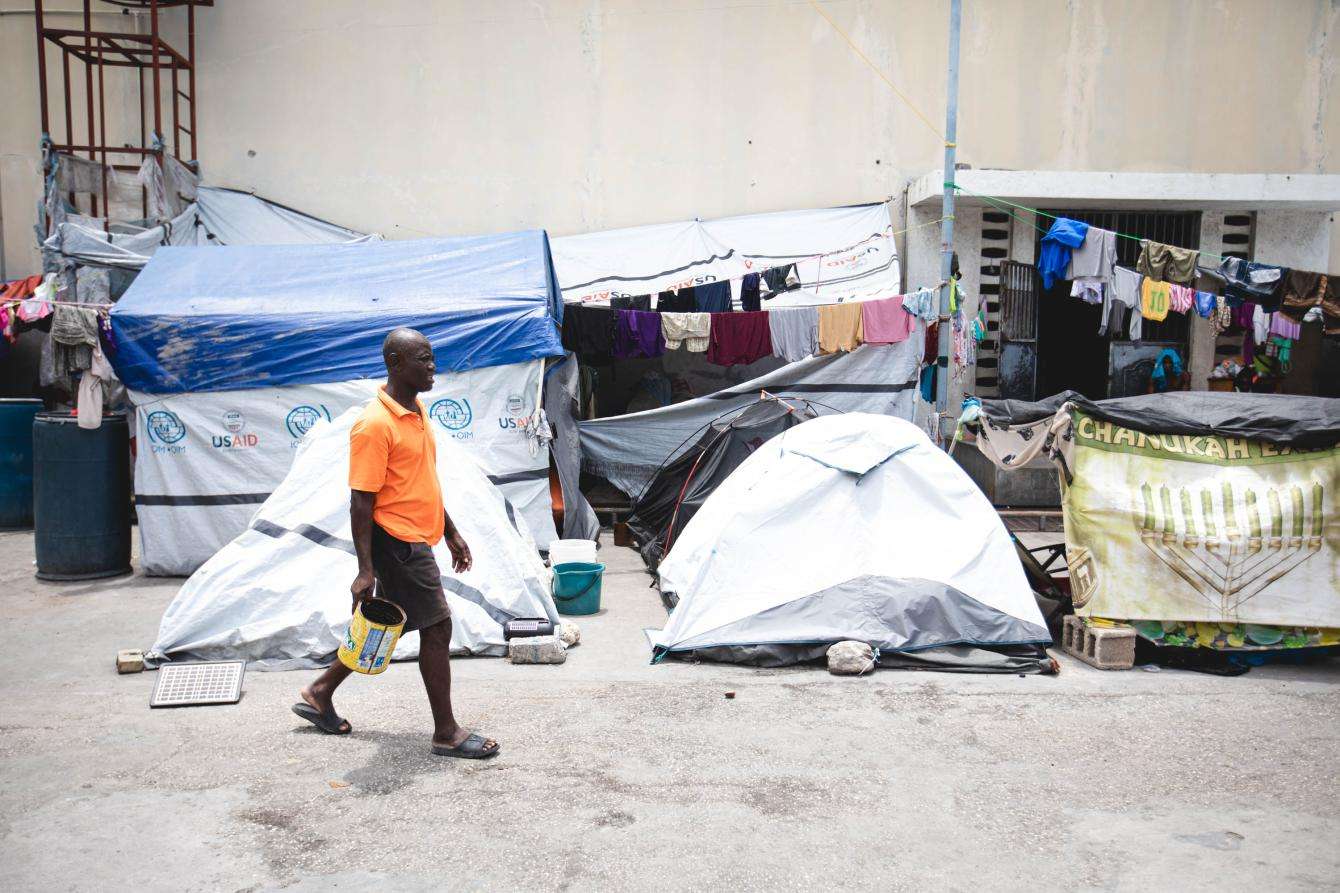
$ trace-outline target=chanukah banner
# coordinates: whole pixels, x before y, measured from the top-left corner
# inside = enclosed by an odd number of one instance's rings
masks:
[[[1300,450],[1259,441],[1203,435],[1149,434],[1074,412],[1072,480],[1063,497],[1066,544],[1076,611],[1079,615],[1115,619],[1219,624],[1231,647],[1243,647],[1237,639],[1251,638],[1252,624],[1312,631],[1340,625],[1340,521],[1334,507],[1340,480],[1340,448]]]

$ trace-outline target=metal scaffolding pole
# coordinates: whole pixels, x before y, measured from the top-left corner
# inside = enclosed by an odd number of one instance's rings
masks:
[[[954,226],[955,192],[951,185],[955,180],[961,0],[950,0],[946,118],[943,173],[943,210],[941,258],[941,280],[936,378],[936,428],[942,443],[947,443],[952,435],[953,423],[947,417],[949,390],[949,358],[952,341],[952,325],[950,314]]]

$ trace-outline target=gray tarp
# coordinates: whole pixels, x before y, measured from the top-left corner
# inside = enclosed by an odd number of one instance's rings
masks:
[[[579,393],[579,369],[576,355],[569,353],[564,359],[552,365],[545,371],[543,407],[553,434],[550,449],[561,486],[564,505],[563,529],[559,533],[565,539],[597,539],[601,524],[579,488],[581,451],[578,423]]]
[[[1073,391],[1066,391],[1041,401],[983,400],[982,413],[998,426],[1028,424],[1054,415],[1067,401],[1091,416],[1139,431],[1163,434],[1210,434],[1256,440],[1302,448],[1328,447],[1340,442],[1340,399],[1290,395],[1225,392],[1172,392],[1093,401]]]
[[[604,477],[628,495],[636,497],[665,462],[696,442],[696,434],[714,420],[753,404],[763,390],[780,397],[802,397],[822,407],[848,412],[858,411],[912,419],[915,389],[923,347],[922,338],[914,337],[893,345],[865,345],[852,352],[807,358],[735,387],[660,409],[580,423],[583,469]]]

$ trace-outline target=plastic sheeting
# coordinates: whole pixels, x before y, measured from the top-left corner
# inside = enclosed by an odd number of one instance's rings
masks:
[[[1051,641],[1007,531],[985,497],[957,464],[908,421],[863,413],[819,417],[782,433],[759,448],[709,497],[660,566],[661,588],[679,599],[665,629],[649,636],[656,652],[786,644],[806,646],[852,638],[884,651],[918,650],[958,644],[977,646],[1045,645]]]
[[[574,302],[607,301],[612,297],[650,295],[669,289],[739,278],[746,274],[794,263],[801,282],[800,289],[771,298],[765,306],[771,307],[883,298],[900,293],[900,270],[887,203],[847,207],[793,211],[654,225],[563,237],[553,240],[554,263],[564,300]]]
[[[319,420],[329,420],[372,399],[380,382],[366,381],[171,395],[130,392],[136,411],[137,448],[135,481],[143,570],[150,575],[188,575],[246,528],[253,513],[287,474],[304,436]],[[541,361],[438,376],[432,389],[420,397],[436,429],[464,448],[484,468],[523,515],[540,543],[546,545],[555,538],[548,483],[549,453],[541,439],[532,434],[540,390]]]
[[[982,413],[999,426],[1021,425],[1052,417],[1067,403],[1096,418],[1148,433],[1169,434],[1212,434],[1304,448],[1330,447],[1340,442],[1340,399],[1292,395],[1225,392],[1170,392],[1093,401],[1073,391],[1066,391],[1041,401],[983,400]]]
[[[342,639],[350,617],[350,585],[357,571],[350,529],[347,475],[349,430],[359,411],[350,409],[332,423],[320,420],[304,441],[293,467],[247,528],[186,582],[164,613],[156,640],[147,655],[151,661],[244,659],[260,669],[294,669],[328,664]],[[520,617],[543,617],[559,621],[548,587],[548,576],[526,527],[462,446],[445,430],[436,428],[438,470],[447,509],[471,550],[474,566],[463,574],[455,574],[444,542],[434,548],[453,617],[452,651],[456,653],[500,655],[506,652],[502,623]],[[418,633],[410,633],[396,646],[395,659],[417,656]]]
[[[738,386],[664,408],[609,418],[584,421],[580,423],[584,469],[604,477],[624,492],[636,499],[663,464],[691,447],[705,428],[715,420],[724,419],[756,401],[761,391],[784,397],[800,397],[833,411],[862,411],[911,419],[914,411],[914,396],[924,341],[916,336],[893,345],[864,345],[852,352],[807,358]]]
[[[157,393],[229,390],[383,377],[382,341],[389,330],[404,325],[421,331],[433,344],[438,368],[456,372],[563,354],[557,327],[558,302],[545,233],[538,230],[497,235],[357,244],[225,246],[211,249],[169,247],[158,250],[110,314],[117,345],[115,372],[129,388]]]
[[[239,245],[244,244],[318,244],[374,241],[379,238],[332,224],[250,194],[233,190],[201,186],[197,189],[195,202],[165,224],[140,228],[118,223],[108,233],[99,221],[72,217],[57,224],[43,242],[43,249],[48,255],[81,264],[140,270],[161,246]]]
[[[578,423],[579,413],[579,370],[577,356],[569,353],[563,360],[553,364],[545,371],[544,408],[553,438],[550,449],[561,490],[564,508],[562,538],[597,540],[601,524],[580,489],[581,451]],[[548,541],[541,544],[547,549]]]

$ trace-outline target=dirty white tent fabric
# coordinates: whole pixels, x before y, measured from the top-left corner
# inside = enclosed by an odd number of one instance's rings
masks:
[[[761,391],[784,397],[802,397],[830,410],[868,412],[909,419],[913,416],[915,392],[924,340],[915,336],[891,345],[863,345],[853,352],[812,357],[786,366],[738,386],[663,408],[580,423],[583,470],[604,477],[629,496],[636,497],[655,475],[660,466],[694,444],[697,434],[713,421],[756,402]]]
[[[852,413],[815,418],[770,439],[741,464],[694,515],[659,568],[661,591],[679,599],[665,629],[648,634],[655,653],[777,645],[808,647],[852,638],[884,651],[918,651],[955,645],[988,646],[1046,645],[1051,641],[1010,538],[990,504],[965,473],[914,424],[890,416]]]
[[[75,216],[56,222],[42,245],[48,257],[76,263],[133,270],[141,269],[160,246],[287,244],[308,244],[373,241],[380,238],[335,225],[245,192],[222,188],[199,186],[194,201],[168,222],[143,228],[117,223],[109,234],[100,221]]]
[[[351,536],[347,475],[349,430],[360,411],[354,408],[330,422],[319,420],[303,441],[289,473],[256,513],[249,526],[188,579],[163,615],[156,640],[148,654],[152,661],[245,659],[261,669],[292,669],[328,664],[345,632],[350,614],[350,585],[357,571]],[[452,652],[485,655],[504,654],[503,623],[519,617],[559,618],[550,595],[547,573],[524,521],[465,450],[444,431],[435,428],[439,476],[448,510],[472,552],[473,567],[456,575],[444,542],[434,548],[453,617]],[[396,647],[396,659],[417,656],[418,634],[413,632]]]
[[[611,297],[653,295],[664,290],[733,279],[792,263],[796,264],[801,288],[772,298],[765,306],[790,306],[883,298],[900,293],[900,270],[887,203],[882,202],[848,207],[791,211],[643,226],[556,238],[551,241],[555,271],[565,301],[607,303]]]

